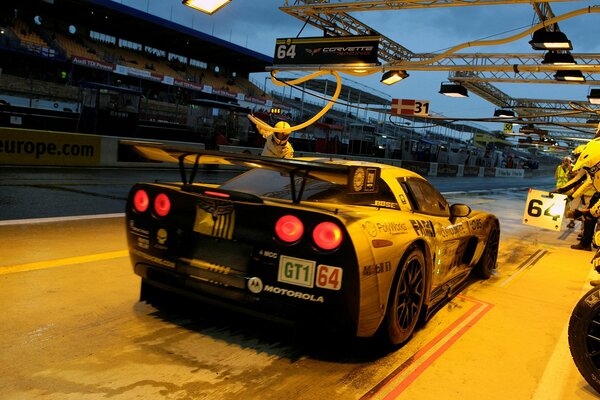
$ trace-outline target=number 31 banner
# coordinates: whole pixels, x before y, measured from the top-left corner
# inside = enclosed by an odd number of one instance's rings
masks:
[[[547,192],[533,189],[529,189],[523,217],[523,224],[531,225],[543,228],[559,231],[561,227],[566,204],[566,195]]]

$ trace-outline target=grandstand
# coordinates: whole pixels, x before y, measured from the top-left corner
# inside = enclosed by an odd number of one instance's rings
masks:
[[[54,122],[51,127],[61,130],[103,134],[197,141],[209,141],[216,128],[227,130],[227,137],[235,138],[241,130],[246,137],[249,126],[245,118],[235,118],[242,122],[239,127],[231,123],[229,104],[241,102],[250,109],[271,107],[276,101],[250,82],[249,73],[264,71],[273,61],[270,57],[109,0],[3,0],[0,4],[0,101],[0,124],[4,126],[33,127],[43,125],[40,120],[51,116]],[[90,83],[100,85],[114,97],[133,91],[139,93],[134,115],[130,110],[126,117],[123,109],[98,110],[93,113],[83,111],[92,104],[83,97],[91,95]],[[203,118],[190,120],[190,114],[198,115],[197,99],[209,99],[214,101],[210,110],[202,110]],[[99,124],[97,111],[105,111],[103,121]],[[110,105],[119,107],[119,101],[113,101]],[[19,119],[9,118],[16,113]]]
[[[261,138],[244,114],[254,112],[266,120],[285,118],[293,123],[305,121],[318,112],[323,106],[292,95],[265,93],[266,88],[252,81],[249,74],[263,71],[274,61],[270,57],[161,18],[109,0],[1,0],[0,8],[0,126],[66,131],[156,139],[202,142],[209,148],[215,146],[216,132],[223,132],[230,143],[242,146],[261,146]],[[441,136],[440,131],[468,132],[473,127],[444,123],[423,132],[415,132],[410,121],[401,125],[388,123],[383,113],[377,118],[359,116],[359,112],[343,105],[334,107],[316,124],[294,135],[294,143],[298,150],[420,160],[425,152],[436,154],[454,147],[466,147],[465,141]],[[373,90],[344,85],[341,97],[351,103],[371,104],[383,109],[389,105],[389,99],[378,96]],[[334,89],[333,81],[317,80],[309,84],[308,89],[326,95]],[[483,154],[479,160],[474,156],[470,162],[485,164]],[[282,114],[271,114],[270,109],[280,109]]]

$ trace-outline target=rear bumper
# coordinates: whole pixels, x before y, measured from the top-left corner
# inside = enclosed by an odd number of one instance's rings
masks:
[[[350,335],[355,335],[357,330],[355,324],[336,307],[329,306],[325,304],[316,304],[294,301],[295,297],[263,292],[259,294],[252,293],[246,287],[242,288],[231,286],[218,285],[175,270],[154,265],[141,261],[134,261],[134,271],[145,283],[159,288],[165,291],[196,300],[215,307],[228,309],[283,324],[309,326],[326,329]]]

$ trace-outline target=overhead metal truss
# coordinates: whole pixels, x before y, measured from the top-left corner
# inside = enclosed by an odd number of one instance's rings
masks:
[[[405,9],[523,4],[531,4],[540,23],[555,18],[548,1],[534,0],[451,0],[353,1],[334,2],[330,0],[295,0],[291,6],[287,0],[281,10],[333,36],[364,35],[377,35],[381,36],[378,56],[385,64],[386,69],[397,69],[439,71],[449,71],[449,79],[454,82],[459,82],[471,92],[499,107],[509,107],[515,109],[520,117],[536,116],[536,121],[545,122],[552,126],[559,125],[589,128],[591,124],[581,124],[581,118],[592,119],[593,113],[554,116],[545,114],[556,114],[556,107],[561,111],[568,111],[569,101],[536,101],[525,99],[514,99],[491,84],[492,82],[565,84],[554,79],[554,73],[559,69],[579,69],[584,75],[586,85],[600,84],[600,80],[595,79],[594,74],[600,73],[600,54],[572,54],[578,65],[560,67],[541,64],[542,56],[538,54],[450,54],[431,62],[439,55],[426,53],[415,53],[348,14],[353,12],[401,10]],[[559,31],[558,23],[545,25],[546,30]],[[552,0],[556,2],[574,2],[582,0]]]

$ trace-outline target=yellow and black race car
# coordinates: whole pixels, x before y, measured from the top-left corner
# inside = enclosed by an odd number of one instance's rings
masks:
[[[322,158],[280,159],[242,154],[193,150],[129,141],[129,145],[149,160],[179,162],[182,179],[181,183],[138,183],[131,189],[126,210],[128,244],[135,273],[142,277],[141,300],[149,300],[156,290],[173,292],[263,315],[315,323],[343,330],[359,337],[369,337],[379,332],[387,336],[392,344],[401,344],[410,338],[419,320],[426,320],[434,309],[459,291],[472,270],[481,278],[488,278],[496,268],[500,229],[498,219],[492,214],[471,210],[466,204],[449,205],[442,195],[421,176],[408,170],[384,164]],[[250,169],[220,185],[195,183],[198,167],[204,164],[235,165]]]

